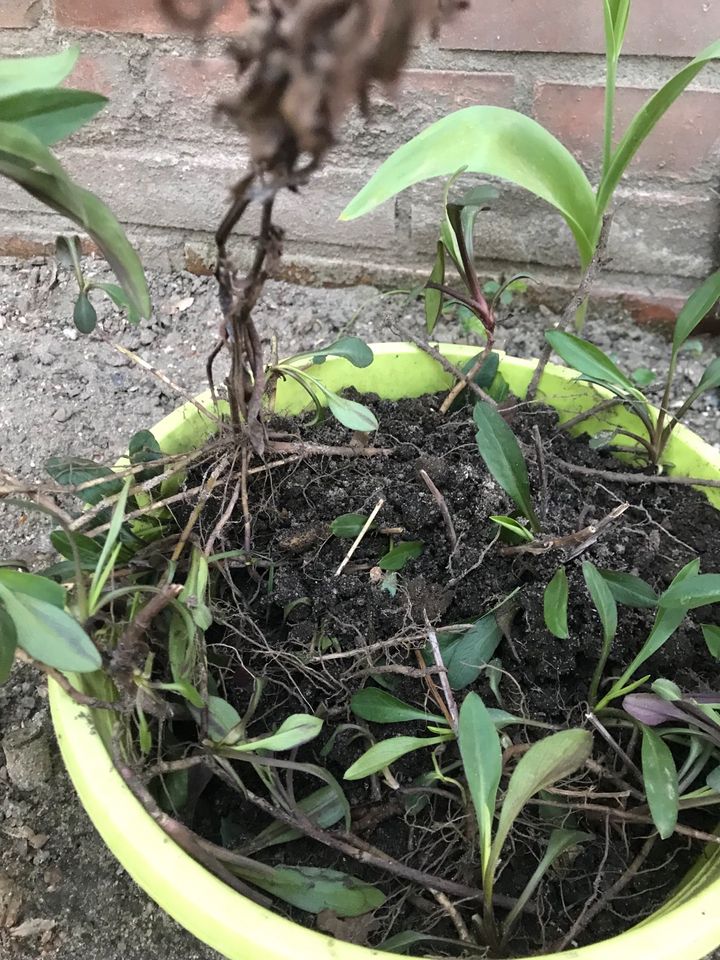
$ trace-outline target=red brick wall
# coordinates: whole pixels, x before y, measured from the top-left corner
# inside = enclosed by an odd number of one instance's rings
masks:
[[[424,126],[452,110],[478,102],[518,108],[542,122],[574,152],[591,177],[597,172],[603,108],[602,0],[473,0],[469,9],[444,31],[439,43],[422,43],[394,99],[380,95],[369,125],[353,116],[327,170],[299,199],[287,201],[288,252],[300,275],[339,279],[384,279],[425,266],[431,256],[439,193],[437,184],[421,185],[356,224],[338,224],[336,215],[386,155]],[[242,145],[234,131],[213,118],[213,102],[233,89],[233,70],[222,54],[228,36],[246,19],[245,0],[229,0],[211,35],[199,42],[171,30],[153,0],[0,0],[0,32],[4,55],[49,52],[69,43],[79,43],[84,54],[70,83],[102,91],[112,97],[109,109],[61,150],[69,169],[111,203],[151,263],[178,266],[202,256],[243,162]],[[615,259],[606,281],[611,288],[644,297],[683,293],[716,266],[720,245],[720,63],[707,70],[662,121],[633,164],[620,193],[612,250]],[[619,131],[657,86],[689,57],[720,36],[720,0],[634,0],[618,94]],[[488,275],[528,268],[543,282],[570,282],[576,262],[570,233],[554,212],[515,189],[506,188],[496,209],[482,220],[479,252]],[[0,183],[0,252],[11,249],[7,239],[46,242],[58,223],[17,191]]]

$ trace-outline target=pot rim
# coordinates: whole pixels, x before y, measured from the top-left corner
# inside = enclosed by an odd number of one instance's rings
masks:
[[[102,717],[75,703],[52,681],[48,682],[52,716],[63,759],[78,794],[99,834],[130,875],[160,906],[199,939],[231,960],[243,960],[256,954],[266,960],[366,960],[389,955],[381,951],[342,942],[299,925],[240,896],[176,845],[142,807],[115,769],[99,730],[103,729]],[[593,960],[651,958],[655,960],[698,960],[720,944],[720,915],[716,909],[720,890],[720,846],[710,852],[707,847],[681,888],[661,909],[640,924],[608,940],[548,956],[545,960]],[[332,358],[321,366],[322,376],[332,387],[378,381],[366,391],[383,389],[383,395],[416,396],[448,387],[452,379],[439,369],[439,364],[410,343],[384,343],[371,345],[383,368],[395,358],[411,368],[417,392],[409,391],[402,377],[387,380],[378,367],[375,378],[351,367],[346,361]],[[177,452],[201,441],[215,429],[212,421],[203,424],[196,406],[186,403],[159,422],[152,430],[166,452]],[[720,475],[720,453],[687,428],[679,426],[667,450],[676,465],[683,461],[687,469],[676,468],[678,473],[706,478]],[[576,397],[581,406],[569,410],[568,417],[604,396],[596,386],[576,381],[576,371],[548,364],[537,397],[550,403],[560,395]],[[515,395],[524,396],[537,362],[501,354],[503,371]],[[437,344],[443,353],[459,363],[477,355],[480,350],[467,345]],[[288,393],[279,403],[301,409],[302,397]],[[720,509],[720,492],[700,488]],[[210,408],[209,392],[196,399]]]

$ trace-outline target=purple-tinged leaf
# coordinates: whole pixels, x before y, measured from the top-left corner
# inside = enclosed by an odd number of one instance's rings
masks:
[[[626,712],[635,719],[648,726],[653,727],[672,720],[678,720],[683,723],[688,723],[688,715],[673,702],[665,700],[654,694],[642,694],[630,694],[623,699],[623,707]]]

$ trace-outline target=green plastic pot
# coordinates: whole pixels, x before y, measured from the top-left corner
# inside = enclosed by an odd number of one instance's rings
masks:
[[[298,926],[234,892],[175,845],[138,803],[114,768],[107,749],[108,717],[78,706],[55,684],[50,684],[50,698],[53,720],[64,762],[80,799],[103,840],[136,882],[170,915],[202,941],[230,960],[369,960],[381,952],[348,944]],[[652,917],[616,938],[561,954],[574,960],[699,960],[720,944],[720,847],[706,850],[672,897]],[[342,359],[331,359],[313,372],[334,390],[350,386],[391,399],[417,396],[446,389],[452,381],[436,361],[407,343],[375,345],[376,360],[369,368],[358,370]],[[591,385],[575,382],[573,371],[550,365],[542,378],[538,398],[554,406],[564,420],[598,402],[598,390]],[[665,451],[667,462],[681,475],[708,478],[720,477],[720,455],[696,435],[680,426]],[[160,422],[153,431],[165,453],[190,451],[213,432],[213,423],[189,403]],[[525,395],[535,363],[505,356],[501,369],[515,395]],[[306,408],[307,397],[293,380],[279,383],[276,409],[295,414]],[[457,364],[478,353],[473,347],[446,345],[442,352]],[[720,509],[720,490],[705,490],[707,497]],[[584,428],[600,429],[600,421],[583,424]],[[628,419],[622,411],[614,420]]]

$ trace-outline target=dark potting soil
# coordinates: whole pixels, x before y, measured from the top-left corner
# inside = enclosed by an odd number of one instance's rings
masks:
[[[559,430],[553,411],[522,406],[506,414],[526,454],[534,497],[546,537],[564,537],[602,519],[625,501],[629,508],[577,556],[569,558],[576,545],[542,554],[504,553],[489,515],[513,513],[513,504],[490,475],[478,453],[470,407],[446,417],[438,413],[442,396],[390,402],[364,397],[381,422],[372,444],[393,451],[386,456],[312,457],[252,475],[249,490],[253,551],[274,566],[231,572],[235,588],[220,594],[209,652],[225,678],[223,694],[242,712],[250,701],[253,677],[264,678],[265,688],[250,734],[256,737],[293,713],[310,712],[326,719],[321,737],[297,751],[296,760],[325,767],[342,783],[352,808],[354,833],[396,859],[435,876],[477,886],[479,874],[472,827],[458,805],[433,794],[420,813],[407,812],[408,799],[377,778],[342,782],[344,772],[368,746],[356,727],[336,733],[340,725],[358,722],[347,706],[352,694],[373,682],[377,669],[397,697],[437,714],[417,658],[426,640],[425,616],[436,626],[473,623],[520,587],[501,619],[504,635],[496,654],[502,670],[497,701],[486,670],[472,686],[489,705],[562,727],[583,725],[591,677],[600,653],[602,628],[582,577],[582,560],[591,560],[598,568],[637,574],[659,592],[696,555],[704,572],[720,571],[719,515],[703,496],[687,487],[625,484],[569,473],[560,461],[627,473],[628,467]],[[507,846],[497,892],[511,898],[519,894],[538,863],[550,830],[559,823],[592,832],[596,839],[567,854],[549,874],[534,899],[538,915],[525,914],[510,948],[512,953],[539,953],[559,941],[588,902],[602,897],[634,860],[651,828],[560,811],[560,821],[548,821],[549,811],[532,805],[526,808]],[[431,930],[435,936],[457,940],[457,931],[427,890],[355,862],[314,841],[302,839],[257,853],[265,862],[335,867],[375,883],[388,895],[387,904],[373,916],[343,923],[276,905],[299,922],[372,946],[403,930]],[[610,937],[645,917],[667,897],[702,848],[699,843],[677,836],[656,846],[636,878],[576,939],[580,945]],[[688,692],[720,689],[720,665],[710,658],[698,624],[719,622],[715,607],[692,612],[672,638],[646,665],[646,673],[672,679]],[[203,792],[191,819],[194,830],[242,852],[269,820],[238,794],[214,780]],[[654,612],[620,606],[618,631],[604,677],[617,676],[639,650],[652,625]],[[569,580],[569,640],[558,640],[543,625],[543,590],[562,562]],[[346,513],[368,514],[383,499],[376,523],[340,576],[334,575],[353,541],[332,536],[330,522]],[[402,530],[392,539],[422,542],[423,552],[388,582],[376,567],[392,538],[383,529]],[[347,445],[349,433],[332,419],[309,429],[277,418],[270,427],[314,444]],[[392,774],[403,787],[432,766],[426,749],[393,764]],[[618,806],[607,794],[619,789],[616,783],[584,772],[570,783],[573,790],[606,794],[595,803]],[[369,727],[376,741],[403,734],[427,735],[422,722]],[[435,500],[419,471],[427,472],[447,504],[457,539],[455,551]],[[222,550],[243,546],[243,523],[240,508],[225,529]],[[598,736],[594,757],[608,769],[621,770],[616,756]],[[323,784],[297,772],[291,788],[299,799]],[[503,733],[518,745],[538,737],[531,728],[510,727]],[[427,941],[414,950],[457,956],[461,949]],[[703,830],[713,830],[714,817],[702,812],[682,821]],[[212,528],[222,505],[219,500],[203,517],[205,532]],[[468,926],[478,904],[459,905]],[[457,757],[455,744],[445,748],[443,766]],[[242,763],[242,776],[251,784],[254,774]],[[534,427],[538,427],[543,455],[539,459]]]

